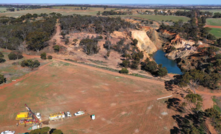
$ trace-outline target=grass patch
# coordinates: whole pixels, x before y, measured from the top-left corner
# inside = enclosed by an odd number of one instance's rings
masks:
[[[217,38],[221,38],[221,29],[217,28],[212,28],[210,31],[211,35],[212,34]]]
[[[214,95],[212,99],[214,103],[215,102],[216,103],[213,107],[215,109],[221,113],[221,108],[217,105],[215,105],[220,102],[219,101]]]
[[[221,18],[208,18],[206,21],[207,25],[221,26]]]
[[[170,16],[156,15],[120,15],[120,17],[133,17],[138,18],[151,20],[156,21],[160,21],[165,20],[163,21],[170,20],[174,21],[183,20],[185,22],[186,22],[190,19],[188,17],[182,16]]]
[[[107,62],[97,60],[87,59],[90,61],[96,64],[103,65],[107,64],[105,63]]]
[[[214,9],[212,10],[201,10],[204,11],[208,11],[214,13],[218,12],[221,13],[221,10],[219,9]]]

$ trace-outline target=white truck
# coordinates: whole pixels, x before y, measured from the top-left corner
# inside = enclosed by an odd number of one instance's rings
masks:
[[[11,131],[7,130],[3,132],[0,133],[3,134],[15,134],[15,131]]]

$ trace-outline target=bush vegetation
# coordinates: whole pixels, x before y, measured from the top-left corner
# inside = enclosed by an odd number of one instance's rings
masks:
[[[46,60],[47,56],[45,52],[44,52],[42,53],[41,54],[41,59],[42,59]]]
[[[0,74],[0,84],[4,83],[6,80],[7,79],[3,76],[5,75]]]
[[[129,70],[128,72],[127,68],[122,68],[120,71],[120,73],[128,74]]]
[[[32,71],[35,67],[36,68],[40,66],[40,62],[38,60],[34,60],[28,59],[29,60],[24,60],[21,62],[21,66],[24,67],[29,67]]]
[[[22,59],[23,57],[21,52],[17,51],[14,51],[9,54],[8,55],[9,60],[11,60]]]

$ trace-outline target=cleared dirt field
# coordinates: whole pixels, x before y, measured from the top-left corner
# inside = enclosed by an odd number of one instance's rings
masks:
[[[29,127],[20,126],[16,126],[15,116],[19,112],[25,110],[24,104],[27,103],[32,110],[36,112],[40,112],[45,120],[51,112],[70,111],[72,114],[79,110],[87,111],[85,115],[78,117],[72,117],[63,121],[51,122],[49,126],[61,129],[65,134],[82,133],[103,133],[107,134],[120,133],[128,133],[163,134],[170,133],[170,130],[175,123],[171,116],[174,115],[174,112],[166,108],[165,99],[157,100],[158,98],[170,95],[172,93],[165,91],[163,82],[140,78],[136,77],[132,78],[122,75],[113,75],[116,73],[104,73],[90,67],[79,66],[75,64],[53,61],[42,68],[34,72],[29,76],[17,83],[1,89],[0,100],[0,131],[6,130],[8,129],[17,131],[16,133],[26,132]],[[90,115],[95,114],[97,118],[91,122]]]

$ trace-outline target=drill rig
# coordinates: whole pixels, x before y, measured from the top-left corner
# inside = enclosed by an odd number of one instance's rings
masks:
[[[40,113],[36,113],[36,114],[33,112],[32,111],[28,106],[26,103],[25,106],[27,110],[27,112],[21,112],[17,114],[16,119],[17,120],[19,121],[17,125],[25,125],[25,126],[29,124],[33,125],[37,125],[41,126],[41,118]]]

